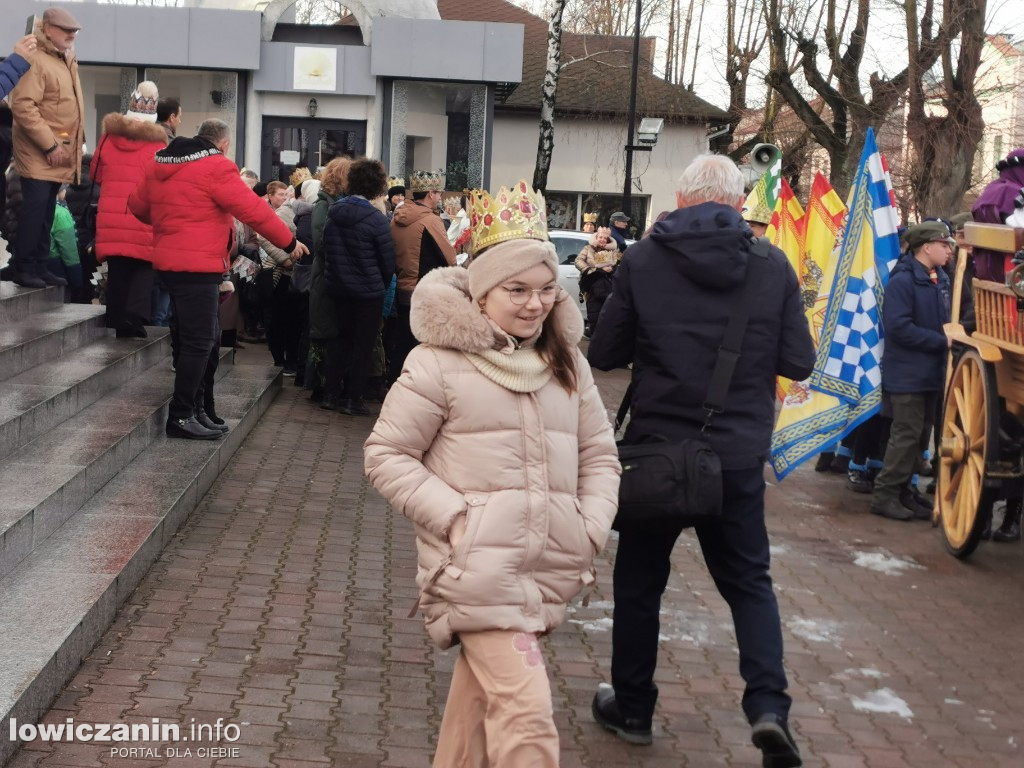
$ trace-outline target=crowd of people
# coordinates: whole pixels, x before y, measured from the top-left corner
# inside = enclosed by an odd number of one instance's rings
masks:
[[[119,338],[145,337],[151,324],[170,325],[175,379],[165,433],[174,438],[213,440],[228,430],[216,411],[213,386],[221,345],[266,342],[274,362],[323,408],[347,415],[370,415],[367,399],[384,403],[363,449],[368,480],[416,527],[420,608],[431,640],[442,647],[460,646],[434,761],[438,766],[558,766],[559,746],[540,638],[563,622],[567,604],[595,582],[594,558],[604,547],[617,512],[621,467],[612,427],[591,371],[633,367],[625,443],[702,440],[721,461],[722,516],[693,526],[709,570],[733,617],[744,689],[741,705],[766,768],[802,765],[791,731],[780,614],[770,575],[764,472],[776,410],[776,378],[804,380],[814,368],[815,352],[797,276],[782,251],[767,245],[757,211],[745,212],[744,177],[732,161],[715,155],[698,156],[679,178],[675,210],[665,212],[627,252],[628,214],[616,211],[602,227],[595,213],[582,217],[589,239],[576,260],[587,320],[558,283],[558,258],[547,236],[545,202],[523,181],[492,196],[482,189],[447,195],[442,171],[414,170],[407,183],[374,159],[337,157],[320,169],[297,168],[288,180],[264,180],[230,160],[231,130],[220,119],[205,120],[195,136],[181,136],[182,104],[147,81],[135,87],[125,112],[106,115],[95,153],[83,158],[82,95],[71,45],[80,26],[68,10],[50,8],[0,67],[0,86],[11,101],[13,171],[8,177],[3,231],[14,253],[6,278],[29,288],[68,285],[88,302],[93,261],[106,266],[102,288],[107,324]],[[944,386],[952,261],[972,257],[961,236],[971,214],[909,226],[902,235],[905,253],[890,276],[884,302],[883,411],[818,460],[818,469],[845,472],[852,490],[874,494],[871,512],[897,521],[930,517],[932,504],[919,490]],[[661,599],[671,570],[670,555],[687,522],[672,518],[650,526],[621,525],[615,564],[611,685],[598,685],[591,707],[595,721],[630,744],[652,744]],[[722,409],[706,406],[733,307],[741,299],[747,320]],[[1008,185],[980,197],[973,217],[1000,222],[1015,214],[1024,150],[1003,161]],[[1022,493],[1011,494],[995,541],[1019,540]],[[974,317],[968,290],[959,317],[969,331]],[[975,260],[979,273],[1006,265]]]

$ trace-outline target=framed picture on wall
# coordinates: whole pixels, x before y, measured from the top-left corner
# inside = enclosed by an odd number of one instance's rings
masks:
[[[300,90],[335,91],[337,87],[337,48],[297,46],[294,50],[293,73],[293,89]]]

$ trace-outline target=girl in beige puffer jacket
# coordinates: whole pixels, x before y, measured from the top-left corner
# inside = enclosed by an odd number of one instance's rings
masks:
[[[562,623],[567,602],[594,581],[593,556],[602,549],[616,511],[620,468],[611,427],[588,364],[577,346],[582,331],[580,314],[557,284],[557,258],[550,242],[514,239],[481,252],[468,268],[438,268],[423,278],[412,297],[411,326],[421,344],[408,356],[402,375],[391,390],[365,447],[365,471],[375,487],[416,525],[420,603],[430,637],[442,648],[461,642],[434,763],[447,768],[472,765],[541,768],[558,765],[558,736],[554,726],[550,689],[537,638]]]

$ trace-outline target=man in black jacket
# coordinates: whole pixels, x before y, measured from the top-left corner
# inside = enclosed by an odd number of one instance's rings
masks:
[[[677,197],[678,209],[655,226],[650,236],[631,247],[620,265],[590,345],[588,358],[594,367],[607,371],[633,362],[633,391],[626,441],[701,439],[709,381],[737,291],[742,291],[748,263],[754,271],[748,321],[723,412],[715,415],[704,435],[720,458],[723,471],[723,512],[719,521],[699,524],[695,530],[712,577],[732,611],[740,654],[740,671],[746,683],[742,707],[752,727],[752,740],[764,753],[764,765],[776,768],[802,765],[787,723],[791,699],[786,693],[781,623],[769,573],[769,544],[764,515],[764,469],[774,422],[776,376],[802,380],[811,373],[815,355],[795,273],[780,250],[771,247],[766,256],[753,252],[754,236],[739,214],[744,202],[742,175],[730,159],[703,154],[681,175]],[[621,530],[615,566],[612,687],[600,687],[592,707],[596,721],[628,742],[644,744],[652,741],[651,722],[657,696],[654,674],[657,661],[660,601],[670,572],[670,556],[682,525],[671,522],[660,527]]]

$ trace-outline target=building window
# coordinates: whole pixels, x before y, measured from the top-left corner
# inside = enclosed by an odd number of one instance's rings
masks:
[[[151,80],[157,84],[161,97],[174,97],[180,100],[182,107],[182,122],[178,130],[178,136],[195,136],[203,121],[218,117],[230,126],[230,135],[233,139],[236,134],[238,107],[238,73],[224,71],[147,68],[145,72],[146,79]],[[233,140],[229,153],[233,160],[236,148]]]
[[[546,194],[548,229],[581,229],[584,213],[598,213],[598,226],[610,226],[609,219],[612,214],[622,210],[622,196],[618,195],[589,192],[571,192],[553,191]],[[649,196],[631,195],[631,207],[630,238],[637,238],[643,233],[647,219],[650,202]]]
[[[391,174],[409,179],[413,170],[446,170],[446,189],[453,191],[482,187],[486,128],[487,87],[483,85],[396,81],[393,86],[391,135],[388,167]]]
[[[84,121],[86,144],[89,152],[95,151],[102,133],[102,120],[108,113],[125,113],[132,92],[136,86],[136,68],[128,68],[81,65],[79,70],[85,109]]]

